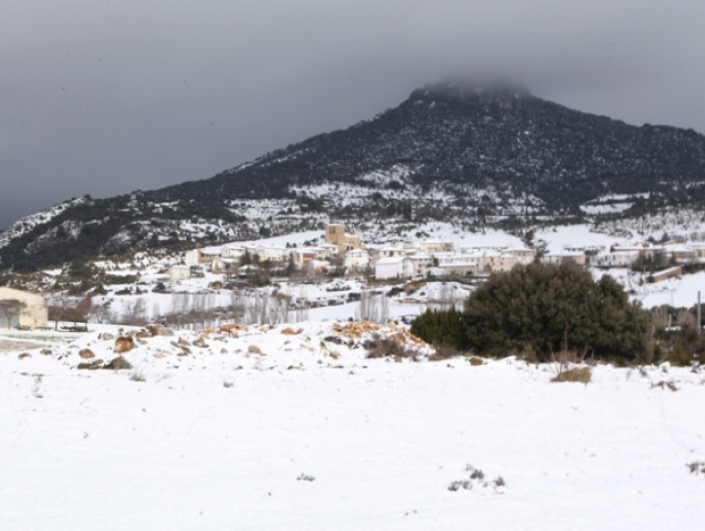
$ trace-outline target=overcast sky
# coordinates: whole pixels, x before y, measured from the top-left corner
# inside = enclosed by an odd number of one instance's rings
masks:
[[[353,125],[401,102],[416,88],[451,75],[471,76],[486,71],[524,83],[535,95],[587,112],[607,115],[635,124],[670,124],[705,132],[705,0],[580,0],[1,0],[0,11],[0,229],[18,218],[75,196],[105,197],[208,177],[260,155],[317,134]]]

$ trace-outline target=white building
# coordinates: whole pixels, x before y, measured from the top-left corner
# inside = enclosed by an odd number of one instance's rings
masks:
[[[426,240],[418,243],[418,247],[421,252],[433,254],[433,253],[444,252],[453,252],[453,243],[448,241],[434,240]]]
[[[47,327],[48,319],[48,305],[46,299],[42,296],[19,290],[4,287],[0,287],[0,300],[3,304],[0,307],[3,311],[0,312],[0,327],[7,328],[19,326],[25,328],[40,328]]]
[[[368,252],[363,249],[354,249],[345,253],[343,263],[344,267],[350,271],[362,271],[370,265],[370,257]]]
[[[535,260],[536,254],[535,249],[528,248],[524,247],[512,247],[514,248],[509,248],[505,251],[516,258],[517,262],[523,265],[527,265],[531,264]]]
[[[426,253],[419,252],[408,256],[412,266],[412,272],[411,276],[421,276],[423,277],[428,275],[428,270],[434,266],[433,256]]]
[[[410,250],[399,247],[384,247],[372,248],[368,245],[368,250],[370,257],[371,265],[375,266],[378,260],[387,258],[391,258],[404,257],[410,254]]]
[[[191,275],[190,272],[190,265],[174,265],[169,267],[168,274],[172,281],[178,281],[182,280],[189,279]]]
[[[559,251],[548,253],[541,257],[540,261],[545,264],[558,265],[566,263],[573,263],[584,266],[586,263],[586,256],[584,252],[574,252],[563,250],[564,251]]]
[[[628,267],[636,260],[640,253],[640,251],[621,251],[623,252],[601,253],[590,258],[591,265],[608,268],[613,267]]]
[[[412,276],[412,265],[410,259],[401,255],[396,257],[392,257],[379,259],[375,265],[375,278],[379,280],[399,278],[408,278]]]

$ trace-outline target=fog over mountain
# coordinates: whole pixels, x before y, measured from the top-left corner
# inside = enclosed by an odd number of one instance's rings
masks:
[[[705,108],[700,103],[705,80],[701,54],[705,44],[701,24],[705,17],[705,3],[695,0],[667,3],[654,0],[600,0],[581,4],[536,0],[405,2],[400,0],[320,2],[194,0],[98,2],[79,0],[69,2],[5,0],[0,7],[0,59],[7,73],[0,85],[2,116],[0,123],[0,228],[9,226],[15,219],[75,196],[105,197],[208,177],[228,168],[320,133],[343,128],[397,105],[414,88],[452,75],[499,75],[522,81],[536,95],[583,111],[613,117],[631,124],[666,124],[705,132]]]

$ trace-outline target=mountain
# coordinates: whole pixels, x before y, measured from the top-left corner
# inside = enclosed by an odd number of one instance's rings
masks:
[[[565,219],[632,217],[671,205],[701,208],[705,199],[705,137],[693,131],[664,126],[632,126],[609,118],[582,113],[534,96],[524,89],[504,85],[481,87],[468,83],[444,82],[413,91],[402,104],[345,130],[319,135],[212,177],[152,191],[139,191],[109,199],[77,198],[17,222],[0,236],[0,267],[30,270],[76,259],[143,248],[179,248],[319,227],[324,221],[335,220],[354,225],[379,223],[389,227],[397,223],[434,219],[450,220],[465,228],[495,225],[516,229],[548,220]]]

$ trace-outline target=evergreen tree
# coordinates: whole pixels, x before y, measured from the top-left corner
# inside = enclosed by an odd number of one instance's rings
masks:
[[[604,276],[596,283],[590,273],[573,263],[556,266],[533,264],[526,267],[519,267],[509,273],[493,275],[470,296],[466,302],[462,318],[468,343],[478,354],[504,356],[514,349],[520,351],[531,348],[542,361],[549,360],[553,354],[563,350],[576,350],[587,355],[619,361],[651,361],[651,351],[649,338],[650,314],[629,301],[623,289],[612,277]]]

